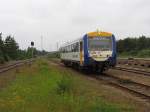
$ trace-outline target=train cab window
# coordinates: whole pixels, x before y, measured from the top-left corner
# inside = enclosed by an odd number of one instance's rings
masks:
[[[91,38],[87,39],[89,40],[88,44],[89,48],[89,50],[91,50],[98,51],[96,50],[100,51],[98,50],[105,51],[112,50],[112,38],[110,37],[93,37],[95,38]]]

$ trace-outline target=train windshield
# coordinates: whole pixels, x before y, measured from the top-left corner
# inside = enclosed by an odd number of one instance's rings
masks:
[[[112,50],[112,38],[110,37],[92,37],[90,38],[89,39],[88,44],[90,52],[91,51],[107,51]]]

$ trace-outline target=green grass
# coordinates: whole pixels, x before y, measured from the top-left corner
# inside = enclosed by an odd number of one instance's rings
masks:
[[[82,80],[82,79],[75,77],[71,73],[64,71],[52,66],[49,66],[47,62],[44,60],[40,60],[30,67],[24,67],[23,71],[17,72],[17,76],[15,80],[10,85],[0,91],[0,112],[112,112],[133,111],[133,109],[129,107],[124,108],[126,107],[119,105],[121,104],[112,104],[103,99],[102,97],[94,95],[92,97],[90,92]]]
[[[122,58],[127,58],[131,57],[136,58],[150,58],[150,50],[148,49],[143,49],[145,50],[136,51],[138,50],[130,51],[126,52],[118,53],[118,56]]]

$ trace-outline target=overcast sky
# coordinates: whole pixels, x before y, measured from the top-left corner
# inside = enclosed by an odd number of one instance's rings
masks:
[[[0,32],[3,32],[3,37],[10,34],[14,36],[16,40],[19,44],[21,48],[25,49],[29,46],[31,41],[35,41],[35,45],[39,50],[41,47],[41,36],[43,36],[44,49],[49,50],[55,50],[57,42],[61,43],[73,40],[82,36],[87,32],[94,31],[98,28],[103,31],[113,32],[116,36],[117,39],[121,39],[130,36],[138,36],[143,35],[150,36],[150,0],[0,0]]]

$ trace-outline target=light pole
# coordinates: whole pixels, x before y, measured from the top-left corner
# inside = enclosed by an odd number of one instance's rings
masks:
[[[43,37],[41,35],[41,51],[43,51]]]

